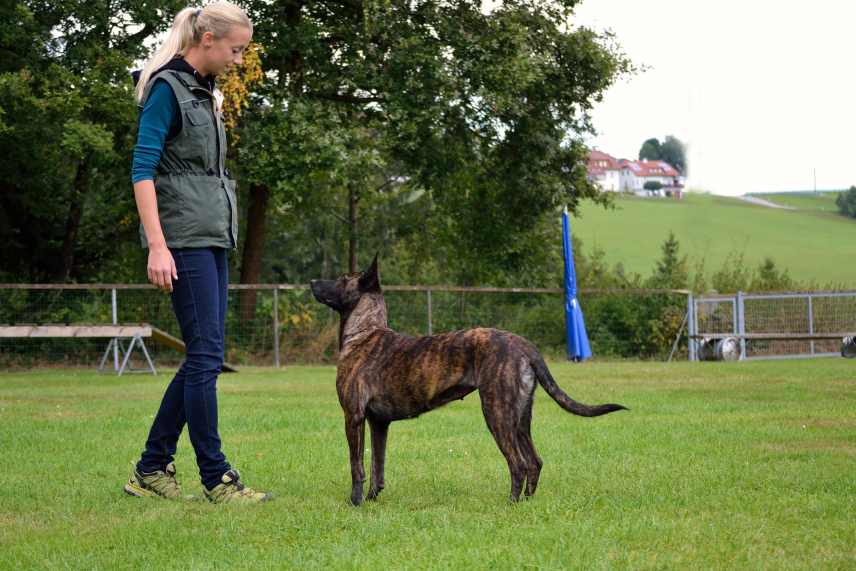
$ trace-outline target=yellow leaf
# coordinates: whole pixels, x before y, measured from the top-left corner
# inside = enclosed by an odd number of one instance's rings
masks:
[[[235,65],[228,71],[218,77],[218,84],[224,96],[223,110],[226,128],[232,131],[237,124],[242,110],[247,107],[252,86],[260,82],[263,76],[259,54],[263,49],[258,43],[251,42],[245,51],[241,65]],[[238,134],[234,132],[229,135],[233,145],[238,142]]]

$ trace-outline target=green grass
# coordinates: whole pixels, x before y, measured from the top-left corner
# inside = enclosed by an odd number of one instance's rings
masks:
[[[803,192],[765,193],[754,194],[754,196],[782,205],[805,211],[816,211],[837,214],[838,210],[835,201],[839,193],[835,191],[820,191],[816,193],[809,191]]]
[[[790,198],[795,203],[817,202],[814,207],[797,210],[784,210],[753,205],[735,198],[690,193],[683,201],[619,196],[616,210],[605,210],[592,204],[583,204],[580,212],[583,218],[572,221],[572,232],[583,240],[584,250],[589,254],[595,246],[603,249],[610,264],[621,262],[627,270],[647,277],[651,274],[661,253],[661,246],[671,229],[681,243],[681,252],[689,256],[691,269],[696,260],[704,258],[707,275],[721,268],[730,252],[743,252],[747,263],[756,268],[766,257],[771,257],[779,267],[788,269],[791,277],[802,283],[813,283],[819,286],[851,286],[856,280],[856,265],[845,262],[856,257],[856,222],[820,208],[828,199]],[[779,201],[765,194],[769,200]]]
[[[414,420],[391,425],[386,488],[379,501],[356,509],[348,506],[349,479],[346,446],[331,367],[292,367],[279,371],[250,369],[219,380],[221,434],[227,456],[251,486],[274,491],[277,500],[261,506],[216,506],[201,502],[175,503],[127,497],[121,492],[131,460],[137,458],[169,375],[117,377],[84,371],[38,371],[0,374],[0,448],[3,462],[0,492],[0,568],[151,569],[408,568],[696,569],[700,568],[779,569],[856,568],[856,387],[851,360],[810,360],[789,362],[670,364],[628,362],[551,365],[556,378],[571,395],[588,402],[621,401],[633,410],[588,420],[566,414],[538,389],[532,434],[545,464],[536,498],[513,506],[506,501],[509,484],[506,466],[486,429],[476,395]],[[178,473],[186,491],[199,492],[192,452],[185,434],[179,446]]]

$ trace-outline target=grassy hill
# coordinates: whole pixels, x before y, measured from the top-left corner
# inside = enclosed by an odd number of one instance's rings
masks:
[[[812,191],[807,191],[803,192],[763,193],[752,195],[777,204],[801,210],[825,212],[835,214],[838,210],[835,201],[839,193],[835,191],[821,191],[816,193]]]
[[[757,195],[767,200],[794,208],[789,210],[754,205],[739,199],[703,194],[688,194],[683,201],[619,196],[614,210],[606,210],[589,203],[581,205],[579,219],[572,219],[572,232],[583,241],[584,251],[591,252],[594,247],[602,247],[610,264],[622,262],[626,270],[647,276],[651,273],[663,242],[671,229],[680,242],[682,253],[688,254],[691,266],[700,258],[704,258],[707,275],[721,267],[730,252],[743,252],[747,263],[756,266],[766,257],[771,257],[779,267],[788,269],[791,276],[800,282],[856,287],[856,222],[836,214],[834,192],[817,193],[786,193]]]

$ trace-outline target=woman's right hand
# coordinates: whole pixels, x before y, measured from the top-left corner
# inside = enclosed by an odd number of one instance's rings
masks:
[[[172,281],[178,279],[175,263],[172,255],[167,246],[159,246],[151,247],[149,251],[147,270],[149,281],[163,291],[173,292]]]

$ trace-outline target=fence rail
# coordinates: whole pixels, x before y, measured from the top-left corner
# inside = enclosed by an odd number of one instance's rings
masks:
[[[856,291],[751,293],[694,296],[684,290],[658,289],[583,289],[578,292],[595,356],[602,357],[697,360],[702,338],[736,337],[743,359],[839,355],[841,335],[856,333]],[[564,353],[565,337],[563,288],[507,288],[434,285],[388,285],[384,287],[391,328],[406,334],[422,335],[477,326],[504,328],[529,338],[545,352],[557,357]],[[226,360],[233,363],[281,366],[287,362],[333,362],[337,349],[337,318],[334,312],[314,300],[307,284],[230,284],[226,328]],[[150,284],[103,284],[0,284],[0,324],[91,324],[148,323],[180,338],[169,295]],[[54,363],[87,364],[103,352],[103,341],[92,339],[0,339],[0,366]],[[151,351],[161,364],[179,363],[183,355],[168,346],[154,346]]]
[[[529,338],[547,354],[563,355],[565,340],[563,288],[508,288],[437,285],[384,285],[391,328],[414,336],[478,326],[504,328]],[[235,364],[281,365],[287,362],[333,362],[337,348],[337,318],[333,311],[313,300],[307,284],[230,284],[226,328],[226,360]],[[171,305],[171,297],[151,284],[0,284],[0,324],[45,323],[149,323],[173,335],[180,336]],[[671,353],[686,355],[687,337],[681,330],[686,313],[688,291],[663,289],[583,289],[578,291],[596,356],[664,358]],[[46,363],[84,364],[103,351],[98,341],[0,339],[0,366]],[[165,346],[150,348],[159,363],[179,363],[181,354]]]

